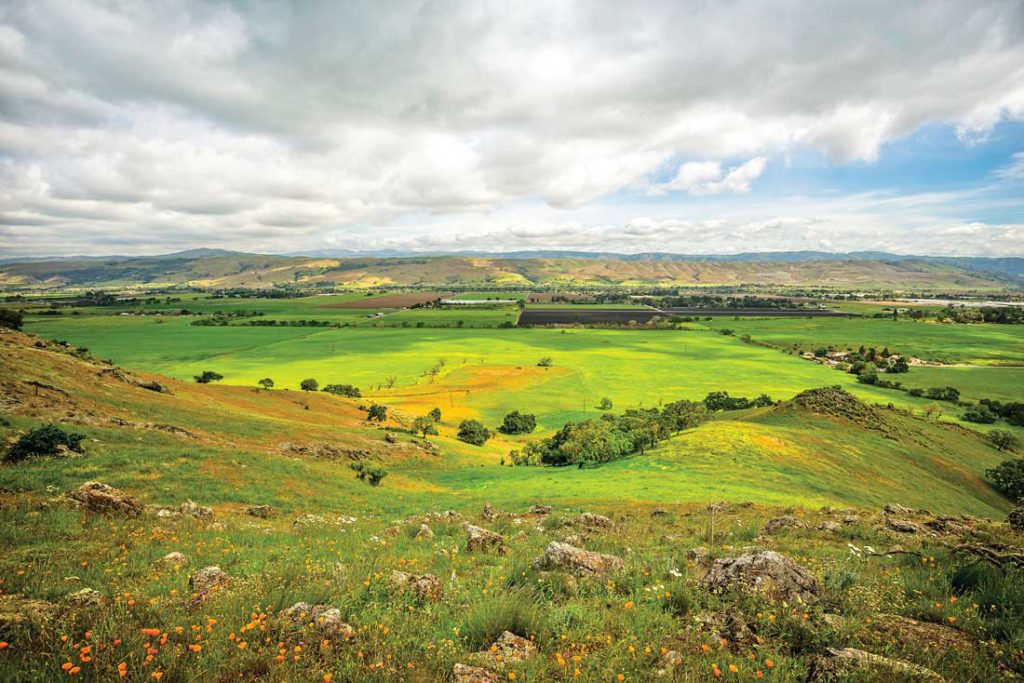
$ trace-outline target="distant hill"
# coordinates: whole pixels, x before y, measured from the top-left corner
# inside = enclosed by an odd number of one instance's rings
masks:
[[[692,256],[657,253],[627,255],[567,252],[521,252],[497,255],[395,256],[350,256],[342,257],[251,254],[212,249],[199,249],[163,255],[135,257],[90,257],[18,261],[0,264],[0,291],[72,288],[187,286],[203,288],[337,285],[351,287],[405,286],[559,288],[606,286],[812,286],[954,292],[993,292],[1021,286],[1024,258],[990,259],[967,257],[906,257],[868,252],[848,255],[807,252],[721,256]]]

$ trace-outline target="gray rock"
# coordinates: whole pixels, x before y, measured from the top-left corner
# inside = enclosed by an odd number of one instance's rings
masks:
[[[774,551],[761,551],[730,558],[723,558],[713,561],[701,583],[702,587],[713,593],[721,593],[731,589],[748,590],[762,592],[772,599],[790,601],[812,602],[817,599],[820,589],[816,578],[809,570],[791,559]]]
[[[581,549],[568,544],[552,541],[545,549],[544,554],[533,562],[533,568],[540,570],[564,570],[569,571],[578,576],[602,575],[623,570],[625,565],[622,559],[612,555],[602,554]]]
[[[444,593],[443,584],[437,576],[429,574],[416,575],[394,570],[391,575],[391,582],[398,589],[411,592],[417,599],[423,602],[435,602],[441,599]]]
[[[217,566],[208,566],[199,570],[189,578],[189,590],[203,596],[223,588],[228,584],[229,576]]]
[[[185,566],[189,563],[189,559],[183,553],[175,551],[167,554],[158,560],[158,563],[170,566]]]
[[[853,648],[833,649],[829,648],[825,656],[819,657],[812,662],[807,681],[811,683],[827,683],[845,681],[851,676],[861,675],[857,680],[867,680],[888,681],[895,680],[925,683],[942,683],[945,679],[934,671],[902,660],[892,659]]]
[[[299,602],[281,611],[280,615],[287,624],[314,632],[319,636],[351,638],[356,634],[356,630],[342,619],[340,610],[325,604],[312,604],[304,602]]]
[[[805,525],[792,515],[785,515],[780,517],[771,519],[765,522],[762,530],[764,534],[772,535],[788,529],[799,528],[804,528]]]
[[[485,552],[493,549],[501,552],[505,552],[504,545],[504,539],[501,535],[489,530],[474,525],[466,524],[464,527],[468,534],[466,549],[470,552]]]
[[[107,602],[106,596],[101,593],[90,588],[84,588],[69,594],[65,598],[66,603],[71,606],[77,608],[94,608],[102,606]]]
[[[117,513],[132,517],[136,517],[142,514],[144,508],[137,499],[120,490],[99,482],[91,481],[83,484],[67,494],[68,498],[89,511],[99,513]]]
[[[272,506],[264,504],[250,506],[245,512],[250,516],[251,516],[263,519],[267,519],[274,516],[275,512]]]

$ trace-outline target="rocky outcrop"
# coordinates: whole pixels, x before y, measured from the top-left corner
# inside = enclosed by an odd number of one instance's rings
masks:
[[[496,666],[519,663],[533,656],[536,651],[535,645],[529,640],[505,630],[487,650],[473,653],[469,656],[472,662],[492,666]]]
[[[839,523],[831,520],[826,520],[821,523],[816,527],[818,531],[830,532],[834,533],[840,531],[842,527]]]
[[[578,576],[602,575],[623,570],[625,565],[622,559],[613,555],[597,553],[581,549],[565,543],[553,541],[545,548],[544,554],[533,562],[533,568],[540,570],[563,570],[568,571]]]
[[[914,510],[901,505],[891,503],[884,506],[883,511],[884,514],[900,515],[905,516],[914,514]]]
[[[228,583],[229,579],[228,575],[216,566],[208,566],[199,570],[188,579],[189,590],[194,593],[204,596],[226,587]]]
[[[167,554],[157,561],[160,564],[176,567],[186,566],[189,562],[189,558],[182,553],[176,551]]]
[[[453,679],[454,683],[499,683],[501,679],[496,672],[483,668],[460,663],[456,663],[453,668]]]
[[[762,551],[731,558],[723,558],[713,561],[701,583],[702,587],[713,593],[721,593],[734,589],[762,592],[772,599],[791,601],[813,602],[820,592],[818,581],[808,569],[785,556],[773,551]]]
[[[434,533],[430,527],[426,523],[421,523],[419,528],[415,536],[416,540],[426,540],[430,539],[434,537]]]
[[[527,512],[534,515],[543,516],[550,514],[552,511],[552,507],[545,505],[537,505],[535,504],[530,507]]]
[[[332,637],[353,638],[356,632],[354,628],[343,620],[339,609],[323,604],[312,604],[304,602],[299,602],[281,611],[280,616],[285,623],[295,627],[300,627],[316,633],[318,636],[332,638]]]
[[[254,505],[247,508],[246,513],[250,516],[262,519],[267,519],[274,516],[275,512],[272,506],[264,504],[260,504],[258,505]]]
[[[28,598],[15,594],[9,595],[0,595],[0,636],[13,637],[15,630],[30,626],[38,628],[46,626],[59,616],[60,607],[53,603],[42,600]]]
[[[171,519],[183,517],[190,517],[195,519],[206,520],[212,519],[214,515],[213,509],[207,506],[200,505],[190,500],[189,500],[176,507],[171,507],[161,506],[153,508],[153,513],[158,517],[167,519]]]
[[[799,528],[804,528],[804,524],[798,520],[794,515],[785,515],[780,517],[771,519],[764,523],[762,530],[763,534],[773,535],[785,530]]]
[[[504,552],[504,538],[499,534],[489,530],[470,524],[466,524],[464,528],[468,534],[466,549],[470,552],[486,552],[490,550],[496,550],[499,552]]]
[[[925,528],[915,522],[902,518],[891,517],[886,519],[886,528],[897,533],[910,534],[920,534],[925,533]]]
[[[393,571],[391,575],[391,583],[400,590],[411,592],[420,602],[435,602],[441,599],[444,593],[444,586],[438,577],[432,574],[417,575],[399,571]]]
[[[498,514],[493,507],[489,504],[485,504],[482,510],[481,514],[481,518],[488,521],[492,521],[498,518]]]
[[[86,609],[99,607],[104,605],[107,601],[106,596],[99,592],[90,588],[84,588],[67,595],[64,600],[69,606],[79,609]]]
[[[902,660],[892,659],[853,648],[829,649],[826,654],[813,661],[807,679],[809,683],[830,683],[844,681],[853,676],[858,676],[857,680],[867,680],[888,681],[892,680],[911,681],[922,683],[943,683],[944,677],[931,670]]]
[[[573,523],[587,529],[609,529],[613,527],[613,521],[609,518],[605,516],[587,512],[583,512],[573,519]]]
[[[99,482],[91,481],[83,484],[67,494],[68,498],[82,508],[96,513],[105,514],[115,513],[133,517],[141,516],[144,508],[137,499],[120,490]]]
[[[897,643],[916,652],[955,652],[961,655],[969,654],[975,647],[973,639],[965,633],[956,629],[939,624],[923,622],[893,614],[880,614],[874,616],[858,636],[865,644],[886,647],[893,643]]]
[[[1007,522],[1013,530],[1019,533],[1024,533],[1024,504],[1022,504],[1013,509],[1008,515]]]

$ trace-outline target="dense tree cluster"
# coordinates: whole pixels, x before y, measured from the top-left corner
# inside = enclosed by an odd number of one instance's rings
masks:
[[[943,309],[940,315],[941,319],[957,323],[980,323],[1013,324],[1024,324],[1024,307],[1019,306],[979,307],[956,306],[951,305]]]
[[[505,416],[502,424],[498,429],[503,433],[512,435],[532,433],[536,428],[536,417],[531,414],[520,413],[517,409],[509,413]]]
[[[710,392],[702,401],[708,410],[712,412],[735,410],[741,410],[750,408],[765,407],[773,405],[772,399],[766,394],[762,394],[752,400],[745,397],[731,397],[727,391]]]
[[[321,389],[321,391],[335,395],[353,398],[360,398],[361,394],[360,389],[350,384],[328,384]]]

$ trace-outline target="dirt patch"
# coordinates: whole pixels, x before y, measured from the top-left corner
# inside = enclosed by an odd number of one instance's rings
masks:
[[[390,308],[406,308],[418,304],[423,304],[435,301],[453,295],[449,293],[426,292],[428,293],[402,293],[371,297],[350,301],[327,304],[317,307],[325,309],[367,309]]]

